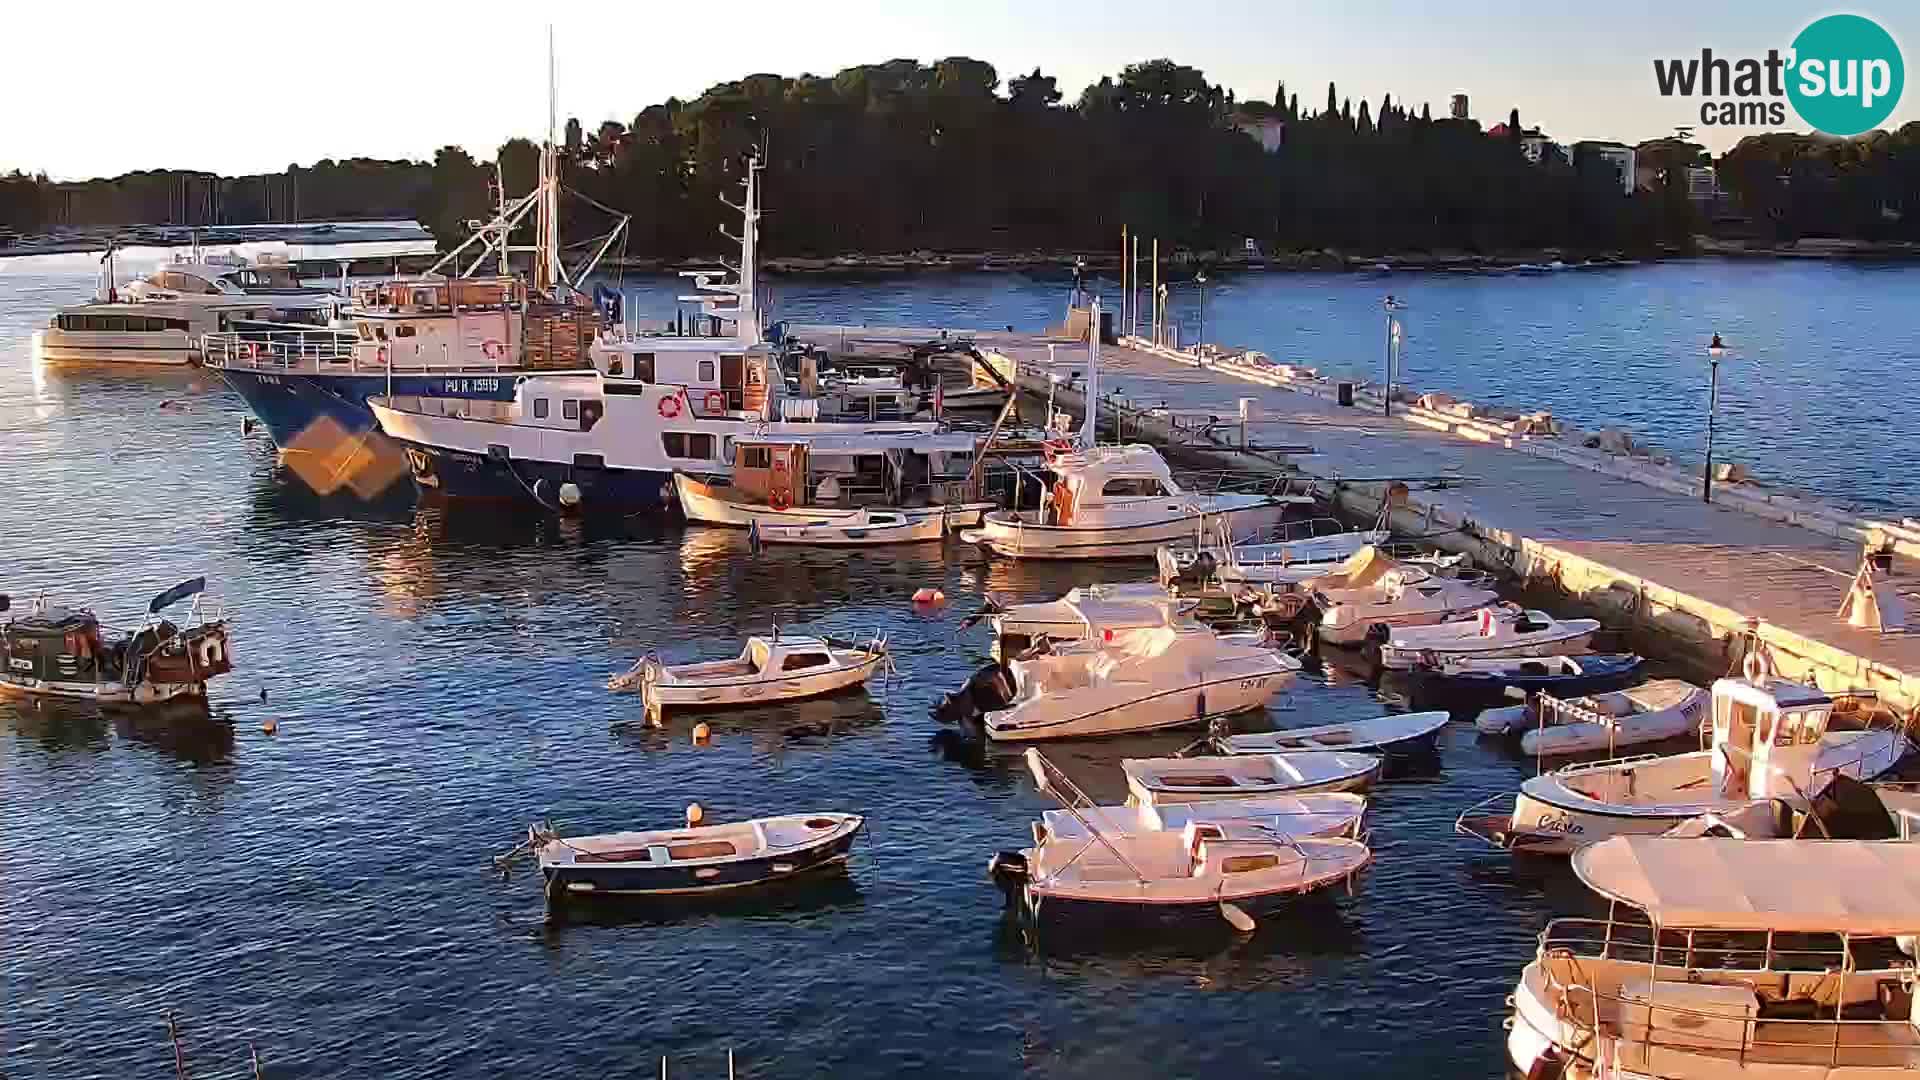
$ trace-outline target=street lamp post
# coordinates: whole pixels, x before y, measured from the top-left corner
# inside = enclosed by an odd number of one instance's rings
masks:
[[[1383,307],[1386,314],[1386,367],[1383,397],[1383,416],[1390,417],[1396,355],[1401,334],[1398,313],[1407,306],[1395,298],[1391,293],[1384,298]]]
[[[1710,361],[1710,390],[1706,445],[1706,466],[1703,478],[1703,502],[1708,504],[1712,502],[1714,426],[1717,403],[1717,384],[1719,363],[1725,354],[1725,347],[1719,334],[1714,333],[1707,351]]]
[[[1205,342],[1205,325],[1207,294],[1206,289],[1208,278],[1203,270],[1196,274],[1195,280],[1200,292],[1199,321],[1199,329],[1196,341],[1196,349]]]

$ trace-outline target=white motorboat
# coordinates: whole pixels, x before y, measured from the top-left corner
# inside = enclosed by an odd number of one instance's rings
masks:
[[[1145,444],[1091,448],[1055,456],[1048,465],[1056,478],[1046,507],[1041,512],[998,511],[985,515],[979,528],[961,533],[963,539],[1009,557],[1042,559],[1151,558],[1162,545],[1188,543],[1221,527],[1237,539],[1276,525],[1287,507],[1302,498],[1235,493],[1199,493],[1184,491],[1157,450]]]
[[[1100,640],[1071,643],[1041,655],[1009,662],[1015,693],[1007,708],[986,713],[982,723],[987,735],[997,741],[1018,741],[1110,735],[1205,723],[1212,718],[1263,707],[1295,678],[1301,667],[1299,660],[1270,648],[1222,642],[1211,630],[1198,626],[1165,626],[1117,632]]]
[[[1522,734],[1522,749],[1529,755],[1549,756],[1596,751],[1700,734],[1711,704],[1711,692],[1681,679],[1653,680],[1628,689],[1561,700],[1543,693],[1524,704],[1484,710],[1475,722],[1480,732],[1499,735]]]
[[[1372,754],[1344,751],[1305,751],[1273,754],[1178,758],[1123,759],[1131,801],[1144,804],[1200,802],[1328,792],[1365,792],[1378,777],[1386,759]]]
[[[1239,544],[1217,542],[1195,549],[1181,549],[1173,552],[1174,565],[1178,571],[1199,572],[1226,585],[1297,585],[1340,569],[1339,565],[1364,548],[1387,542],[1392,536],[1386,529],[1351,530],[1333,518],[1315,518],[1282,522],[1275,528],[1281,539],[1261,539]]]
[[[1909,1001],[1914,969],[1910,943],[1920,931],[1920,848],[1912,844],[1851,840],[1749,840],[1634,836],[1609,839],[1578,852],[1571,861],[1579,881],[1605,901],[1606,918],[1562,918],[1548,924],[1510,999],[1506,1044],[1514,1076],[1620,1080],[1832,1080],[1911,1076],[1920,1063],[1920,1031]]]
[[[899,511],[865,509],[848,518],[805,523],[751,526],[761,543],[772,544],[839,547],[865,547],[912,543],[937,542],[946,536],[948,522],[938,513],[914,517]]]
[[[1470,619],[1460,619],[1429,625],[1391,628],[1380,648],[1380,664],[1387,669],[1406,670],[1421,664],[1435,666],[1447,659],[1483,659],[1561,655],[1582,651],[1601,627],[1597,619],[1558,620],[1544,611],[1502,605],[1479,608]]]
[[[1433,625],[1499,602],[1499,594],[1477,581],[1440,576],[1424,566],[1395,562],[1372,546],[1352,556],[1339,573],[1307,583],[1319,613],[1316,633],[1321,641],[1342,645],[1359,645],[1377,627],[1387,627],[1389,633],[1400,628]]]
[[[1175,596],[1154,582],[1080,585],[1056,600],[1004,605],[992,595],[976,618],[986,618],[993,632],[999,656],[1007,659],[1022,653],[1043,637],[1055,643],[1104,638],[1106,634],[1163,626],[1194,625],[1189,618],[1201,601]]]
[[[734,659],[668,666],[655,656],[644,657],[627,672],[608,681],[610,690],[639,690],[651,715],[670,709],[742,707],[822,696],[864,684],[890,661],[885,640],[877,637],[862,645],[836,639],[807,636],[782,636],[776,630],[770,637],[751,636],[741,654]]]
[[[1089,917],[1096,928],[1123,916],[1222,918],[1242,933],[1256,929],[1254,913],[1289,898],[1350,881],[1371,862],[1371,852],[1362,841],[1341,837],[1293,837],[1253,821],[1190,821],[1177,830],[1116,831],[1083,814],[1091,805],[1083,793],[1034,751],[1028,750],[1029,763],[1043,790],[1055,795],[1078,821],[1075,834],[1063,837],[1045,829],[1032,848],[998,853],[989,861],[989,875],[1030,918],[1056,921],[1077,916]]]
[[[560,838],[548,830],[532,828],[525,847],[537,856],[550,899],[602,897],[665,897],[704,894],[779,883],[843,870],[865,819],[853,814],[824,812],[778,816],[720,824]]]
[[[1508,815],[1489,812],[1501,795],[1470,808],[1457,821],[1457,830],[1513,851],[1563,854],[1613,835],[1659,834],[1700,815],[1743,816],[1757,804],[1777,803],[1802,811],[1838,777],[1867,781],[1890,770],[1911,747],[1902,732],[1885,729],[1828,731],[1834,701],[1821,691],[1772,676],[1719,679],[1712,691],[1712,742],[1709,750],[1664,757],[1644,755],[1565,767],[1524,781]]]
[[[1389,715],[1351,722],[1230,735],[1213,738],[1212,745],[1220,753],[1229,755],[1286,753],[1298,751],[1336,750],[1403,755],[1430,752],[1435,748],[1440,733],[1450,718],[1445,710]]]
[[[973,525],[997,504],[983,496],[977,461],[988,446],[980,435],[913,428],[855,430],[846,425],[794,421],[731,436],[730,482],[702,481],[680,472],[673,480],[680,508],[689,522],[736,527],[806,524],[856,518],[870,509],[915,518],[945,517],[954,528]]]
[[[1179,832],[1192,823],[1252,822],[1286,836],[1364,838],[1364,820],[1369,798],[1358,793],[1326,793],[1163,805],[1088,806],[1077,811],[1047,810],[1035,827],[1036,844],[1049,838],[1072,839],[1089,837],[1088,824],[1110,835],[1156,831]]]

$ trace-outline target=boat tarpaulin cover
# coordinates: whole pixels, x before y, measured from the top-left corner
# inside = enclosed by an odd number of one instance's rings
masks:
[[[1587,847],[1574,854],[1573,867],[1583,882],[1602,895],[1642,910],[1662,928],[1841,933],[1892,937],[1920,932],[1920,844],[1845,840],[1752,840],[1622,835]]]
[[[187,597],[203,592],[206,585],[205,577],[201,576],[181,583],[161,593],[152,600],[149,606],[149,613],[157,613]]]

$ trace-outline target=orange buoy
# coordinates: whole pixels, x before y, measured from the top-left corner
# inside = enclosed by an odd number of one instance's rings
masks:
[[[944,592],[937,588],[929,587],[922,587],[913,595],[913,602],[917,604],[943,604],[946,599]]]
[[[277,733],[277,721],[270,718],[261,723],[261,730],[264,734],[273,735]]]
[[[704,744],[710,741],[711,730],[708,724],[704,721],[695,725],[692,731],[693,741],[697,744]]]
[[[691,827],[699,825],[703,819],[704,815],[703,809],[699,803],[695,802],[689,804],[686,810],[686,818],[688,826]]]

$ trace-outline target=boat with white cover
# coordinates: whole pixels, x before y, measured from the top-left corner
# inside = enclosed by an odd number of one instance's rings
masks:
[[[913,518],[900,511],[864,509],[847,518],[804,523],[757,525],[751,527],[761,543],[786,545],[836,547],[868,547],[913,543],[936,542],[945,538],[949,523],[938,513]]]
[[[1559,620],[1544,611],[1501,605],[1479,608],[1471,619],[1460,619],[1431,625],[1392,628],[1379,650],[1381,667],[1402,671],[1423,663],[1431,665],[1446,659],[1484,659],[1540,656],[1573,653],[1583,650],[1601,627],[1594,619]]]
[[[1384,528],[1350,529],[1336,519],[1322,517],[1282,522],[1274,528],[1279,539],[1257,539],[1244,543],[1214,542],[1198,548],[1177,549],[1172,552],[1175,567],[1182,571],[1198,570],[1226,585],[1296,585],[1337,570],[1340,564],[1364,548],[1390,541],[1391,533]]]
[[[1088,824],[1111,835],[1155,831],[1179,832],[1191,823],[1238,821],[1255,823],[1285,835],[1298,837],[1341,836],[1363,840],[1368,797],[1360,793],[1327,793],[1160,805],[1088,806],[1075,813],[1057,809],[1045,811],[1035,827],[1035,840],[1084,838],[1089,835]]]
[[[1223,526],[1234,538],[1249,535],[1277,524],[1290,502],[1270,495],[1230,492],[1208,493],[1188,492],[1175,480],[1164,458],[1151,445],[1100,446],[1053,456],[1048,468],[1056,477],[1042,511],[998,511],[985,515],[978,529],[963,532],[961,538],[1008,557],[1046,559],[1151,558],[1162,545],[1190,542]]]
[[[1055,795],[1070,814],[1079,815],[1076,834],[1062,837],[1047,829],[1030,848],[999,853],[989,861],[989,876],[1028,917],[1038,921],[1084,916],[1100,926],[1117,917],[1144,916],[1154,920],[1188,917],[1221,918],[1243,933],[1256,929],[1254,914],[1290,898],[1349,882],[1371,862],[1371,852],[1362,841],[1343,837],[1295,837],[1247,820],[1189,821],[1177,830],[1114,831],[1083,814],[1092,802],[1031,748],[1027,758],[1042,790]]]
[[[1518,1075],[1586,1080],[1867,1080],[1911,1075],[1920,1070],[1920,1018],[1911,1007],[1915,971],[1910,942],[1920,931],[1920,845],[1856,840],[1750,840],[1630,836],[1609,839],[1576,852],[1571,865],[1581,883],[1608,902],[1606,918],[1561,918],[1549,922],[1511,997],[1505,1045]]]
[[[1056,643],[1103,638],[1110,633],[1175,625],[1195,625],[1190,618],[1201,602],[1196,599],[1177,597],[1155,582],[1079,585],[1056,600],[1006,605],[990,593],[982,610],[968,621],[984,618],[990,625],[1001,657],[1012,657],[1027,650],[1043,637]]]
[[[1306,583],[1319,614],[1315,633],[1321,641],[1342,645],[1360,645],[1376,627],[1385,627],[1389,633],[1400,628],[1433,625],[1499,602],[1498,594],[1477,580],[1445,577],[1424,566],[1393,561],[1376,547],[1368,547],[1353,555],[1337,574]]]
[[[1302,665],[1296,658],[1266,647],[1223,642],[1209,629],[1197,625],[1157,627],[1117,632],[1104,640],[1070,643],[1042,654],[1009,662],[1015,694],[1006,708],[985,713],[982,724],[988,737],[1000,741],[1072,738],[1157,730],[1194,724],[1264,706],[1296,677]]]
[[[529,829],[529,842],[548,885],[548,899],[594,897],[666,897],[708,894],[782,882],[843,870],[864,820],[859,814],[822,812],[776,816],[729,823],[562,838],[549,830]]]
[[[1131,801],[1144,804],[1199,802],[1332,792],[1365,792],[1381,773],[1385,759],[1374,754],[1346,751],[1302,751],[1285,753],[1185,758],[1131,758],[1122,760],[1122,768],[1127,777]]]
[[[1219,736],[1212,739],[1211,744],[1218,753],[1230,755],[1283,753],[1314,750],[1342,750],[1401,755],[1431,752],[1450,717],[1446,710],[1387,715],[1351,722]]]
[[[1723,678],[1713,686],[1711,749],[1670,756],[1643,755],[1570,766],[1525,780],[1509,814],[1490,812],[1499,795],[1466,810],[1455,824],[1459,831],[1515,852],[1563,854],[1614,835],[1659,834],[1700,815],[1742,816],[1755,805],[1776,803],[1802,811],[1838,777],[1867,781],[1890,770],[1911,747],[1902,732],[1881,728],[1829,731],[1833,699],[1820,690],[1771,676]]]
[[[1526,703],[1485,710],[1474,721],[1482,733],[1501,735],[1521,734],[1523,751],[1532,756],[1587,752],[1698,735],[1709,715],[1711,692],[1681,679],[1654,680],[1623,690],[1564,699],[1540,692]]]
[[[667,709],[743,707],[822,696],[862,685],[890,662],[885,639],[876,637],[863,645],[828,637],[781,635],[776,629],[770,636],[751,636],[738,658],[669,666],[653,654],[638,661],[629,671],[610,680],[609,688],[618,691],[637,690],[643,695],[649,713],[657,715]]]

